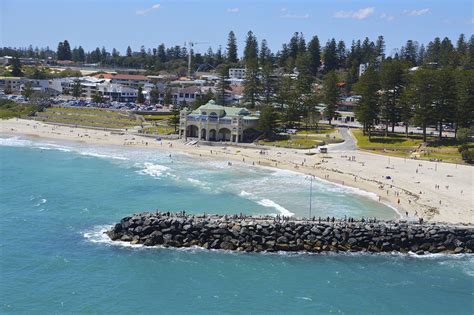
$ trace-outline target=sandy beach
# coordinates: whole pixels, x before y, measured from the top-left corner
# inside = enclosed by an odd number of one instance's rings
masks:
[[[19,135],[97,144],[128,146],[139,146],[163,150],[185,152],[204,159],[221,159],[229,161],[239,161],[250,164],[296,171],[338,184],[353,187],[376,194],[380,201],[394,207],[402,218],[416,219],[421,218],[434,222],[459,223],[474,223],[474,195],[472,191],[474,174],[474,168],[470,166],[390,157],[359,151],[335,151],[330,146],[327,154],[316,153],[308,156],[308,150],[300,150],[259,146],[239,147],[222,145],[210,146],[198,145],[192,146],[186,145],[183,140],[164,140],[160,142],[152,138],[143,137],[133,133],[117,134],[101,130],[52,125],[30,120],[11,119],[1,121],[0,132],[4,135]]]

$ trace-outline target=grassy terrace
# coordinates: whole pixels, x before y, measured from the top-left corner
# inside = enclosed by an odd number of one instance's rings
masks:
[[[47,112],[63,113],[65,114],[72,115],[77,114],[81,115],[102,116],[108,116],[121,117],[129,119],[132,115],[125,111],[115,110],[111,110],[98,108],[76,107],[51,107],[45,111]]]
[[[389,134],[386,138],[383,132],[374,132],[370,142],[368,136],[364,136],[361,129],[351,131],[357,140],[357,144],[360,149],[367,150],[381,154],[402,157],[416,157],[420,159],[439,159],[446,162],[459,163],[463,163],[460,152],[458,150],[459,143],[454,138],[445,139],[438,141],[436,137],[430,136],[426,147],[419,150],[423,143],[422,134],[410,134],[408,138],[402,133]],[[474,141],[467,144],[470,148],[474,148]]]
[[[143,128],[141,132],[145,134],[156,135],[166,135],[173,134],[175,131],[174,127],[167,126],[163,126],[159,125],[160,126],[148,127]]]
[[[39,117],[35,120],[42,121],[47,123],[49,122],[65,124],[84,126],[100,127],[107,128],[122,129],[136,127],[133,125],[128,125],[109,123],[107,122],[95,121],[77,120],[57,117],[49,118],[45,118]]]
[[[55,107],[49,108],[46,111],[37,113],[35,119],[46,122],[50,122],[68,124],[99,127],[110,128],[131,128],[139,125],[142,123],[135,119],[134,116],[126,112],[106,110],[104,109],[80,108],[74,108]]]
[[[147,121],[160,121],[167,120],[173,117],[172,115],[167,114],[165,115],[139,115],[141,116]]]
[[[37,109],[38,108],[34,105],[26,104],[19,104],[11,100],[0,100],[0,119],[6,119],[13,118],[18,117],[16,118],[27,116],[33,114]]]

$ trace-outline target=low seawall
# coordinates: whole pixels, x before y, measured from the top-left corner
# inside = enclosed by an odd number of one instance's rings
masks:
[[[427,224],[418,224],[401,222],[359,221],[332,220],[316,221],[294,219],[282,220],[272,217],[247,217],[227,215],[187,215],[183,213],[143,212],[124,218],[109,231],[105,232],[113,241],[122,241],[149,246],[163,245],[169,247],[183,247],[198,246],[208,249],[218,249],[251,252],[297,251],[316,252],[336,252],[340,251],[361,252],[399,252],[404,253],[413,252],[420,255],[431,253],[474,253],[474,226],[458,226]]]

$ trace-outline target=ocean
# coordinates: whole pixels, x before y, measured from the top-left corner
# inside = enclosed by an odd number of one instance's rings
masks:
[[[158,210],[175,211],[185,210],[189,213],[233,213],[309,216],[310,180],[305,176],[294,172],[256,167],[234,162],[229,166],[226,161],[212,161],[164,150],[114,147],[7,136],[0,137],[0,214],[3,222],[0,231],[0,313],[62,314],[67,313],[145,314],[156,313],[254,313],[429,314],[472,314],[474,310],[474,259],[468,255],[455,256],[431,255],[423,257],[395,254],[252,254],[202,250],[198,248],[186,249],[149,248],[113,244],[101,233],[125,216],[137,212]],[[397,218],[398,214],[391,208],[377,202],[376,195],[314,179],[312,194],[312,216]]]

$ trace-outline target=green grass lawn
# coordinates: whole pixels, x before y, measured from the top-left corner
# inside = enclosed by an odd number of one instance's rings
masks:
[[[359,148],[369,150],[380,154],[410,158],[414,155],[420,159],[438,159],[446,162],[459,163],[463,163],[461,154],[458,150],[459,143],[453,138],[444,139],[440,141],[435,136],[428,136],[426,149],[420,152],[413,153],[423,142],[422,134],[411,134],[407,139],[405,134],[390,134],[386,138],[383,133],[377,132],[373,133],[371,141],[368,140],[368,136],[364,136],[361,130],[353,130],[352,132],[357,140],[357,144]],[[474,148],[474,141],[467,144],[470,148]]]
[[[43,117],[36,117],[36,120],[42,121],[46,123],[51,122],[61,123],[65,124],[85,126],[101,127],[108,128],[114,128],[119,129],[132,128],[136,126],[137,125],[132,125],[116,124],[112,122],[102,122],[90,120],[85,121],[85,120],[70,119],[61,117],[51,117],[47,118]]]
[[[357,144],[361,149],[368,148],[378,147],[383,148],[415,148],[419,146],[422,142],[422,135],[409,135],[409,138],[407,139],[404,134],[390,134],[386,138],[383,133],[375,132],[372,133],[372,136],[370,142],[368,136],[364,136],[362,130],[358,129],[356,130],[352,130],[353,135],[357,140]]]
[[[88,108],[76,108],[56,107],[52,107],[42,112],[38,112],[35,119],[47,122],[51,122],[69,124],[98,127],[111,128],[132,128],[141,125],[141,121],[135,119],[135,116],[123,111],[113,111],[104,109]]]
[[[95,108],[73,107],[52,107],[47,110],[50,111],[60,112],[71,113],[86,114],[103,115],[128,115],[125,111],[113,110],[103,109],[99,108]]]
[[[48,111],[43,113],[38,113],[37,116],[42,117],[46,119],[57,119],[55,118],[70,120],[82,121],[91,122],[95,122],[99,123],[102,121],[108,123],[122,124],[131,125],[140,125],[140,122],[136,120],[123,117],[110,117],[99,115],[98,116],[92,115],[69,114],[58,112],[54,112]]]
[[[175,131],[174,127],[168,126],[164,126],[158,125],[160,126],[148,127],[143,128],[141,132],[145,134],[157,134],[166,135],[173,134]]]
[[[265,140],[261,140],[257,143],[261,144],[288,148],[305,149],[309,149],[322,144],[324,143],[322,141],[313,139],[312,137],[307,137],[309,138],[304,138],[294,139],[296,138],[285,139],[270,141]]]
[[[142,116],[145,120],[150,121],[158,121],[165,120],[169,119],[173,117],[173,115],[165,114],[167,115],[139,115]]]
[[[337,130],[335,128],[331,128],[328,126],[321,126],[321,127],[317,129],[301,130],[297,132],[297,135],[313,135],[328,134],[333,133]]]
[[[11,100],[0,100],[0,119],[6,119],[13,118],[18,117],[16,118],[27,116],[32,114],[37,110],[37,106],[29,104],[19,104]]]

